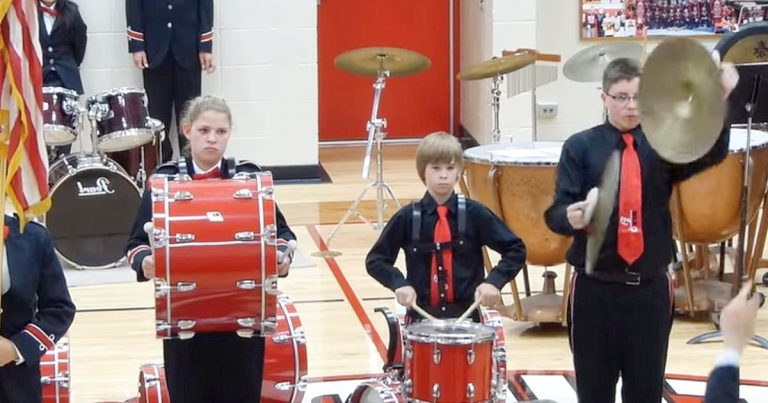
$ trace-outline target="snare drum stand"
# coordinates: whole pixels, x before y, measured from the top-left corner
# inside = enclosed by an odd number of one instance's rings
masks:
[[[382,141],[386,134],[382,129],[387,126],[387,121],[377,117],[378,110],[381,93],[385,86],[385,81],[389,74],[387,70],[379,69],[377,78],[373,85],[374,91],[374,97],[370,119],[367,123],[368,140],[363,165],[362,178],[368,178],[370,170],[370,162],[373,142],[376,142],[376,180],[365,187],[330,234],[325,244],[330,246],[332,239],[343,224],[354,214],[368,224],[373,225],[374,229],[381,230],[384,225],[384,212],[387,208],[390,198],[399,209],[400,205],[391,188],[383,179],[383,168]],[[377,219],[375,225],[367,220],[357,208],[370,188],[376,188]],[[339,252],[331,252],[336,254]]]
[[[752,87],[751,92],[743,105],[746,113],[746,128],[747,132],[744,159],[743,181],[740,199],[740,221],[737,248],[737,255],[735,263],[732,295],[737,295],[742,284],[745,269],[746,221],[749,194],[750,170],[751,127],[753,123],[753,117],[759,101],[758,97],[761,80],[760,74],[755,74],[753,78],[743,74],[741,80],[748,80]],[[722,331],[718,329],[694,337],[687,341],[687,344],[699,344],[723,336]],[[753,342],[764,349],[768,349],[768,340],[756,334],[750,338]],[[719,329],[719,320],[720,312],[713,312],[715,323]],[[735,103],[739,101],[735,88],[730,99]],[[753,297],[761,299],[761,307],[765,300],[764,296],[757,295]],[[753,282],[749,286],[754,288],[754,278],[747,276]],[[751,271],[751,267],[746,268]]]
[[[491,90],[492,100],[491,104],[492,108],[493,119],[492,142],[495,144],[500,142],[501,136],[499,120],[500,98],[501,94],[500,85],[503,80],[503,76],[498,74],[492,78],[492,88]]]

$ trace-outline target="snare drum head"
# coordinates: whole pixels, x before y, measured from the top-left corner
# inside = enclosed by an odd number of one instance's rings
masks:
[[[733,127],[730,132],[729,152],[733,153],[738,152],[742,152],[746,149],[747,139],[747,132],[746,128],[740,128]],[[767,132],[752,129],[750,135],[750,150],[758,149],[768,147],[768,134]]]
[[[466,161],[490,163],[491,161],[496,165],[556,165],[559,160],[562,148],[563,142],[545,141],[540,141],[536,142],[526,142],[504,143],[485,145],[470,148],[464,151],[464,157]]]
[[[89,157],[83,159],[76,155],[70,155],[55,163],[51,168],[49,179],[52,183],[51,199],[52,207],[47,213],[46,224],[52,236],[55,248],[60,257],[72,264],[86,268],[103,268],[110,267],[123,258],[125,246],[129,237],[134,217],[140,202],[140,193],[134,181],[125,175],[113,161],[108,159],[103,164],[99,158]]]
[[[487,325],[465,321],[458,322],[454,320],[440,320],[436,321],[422,321],[409,325],[406,329],[406,338],[409,340],[414,340],[427,342],[438,341],[443,344],[465,344],[477,342],[481,342],[493,340],[495,333],[495,329]]]

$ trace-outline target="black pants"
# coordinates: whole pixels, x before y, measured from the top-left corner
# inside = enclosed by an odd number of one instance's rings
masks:
[[[210,334],[198,334],[187,340],[164,340],[165,367],[170,399],[174,403],[253,403],[260,402],[264,352],[264,337],[241,338],[234,333],[212,333]]]
[[[616,384],[620,374],[622,378],[622,398],[625,403],[657,403],[661,401],[669,335],[672,323],[673,289],[669,277],[663,276],[637,286],[599,281],[582,274],[575,274],[572,286],[568,318],[569,337],[574,360],[578,399],[582,403],[614,403]]]
[[[188,142],[181,132],[180,120],[186,101],[201,94],[201,70],[198,64],[194,69],[184,68],[177,63],[170,51],[164,61],[155,68],[143,70],[144,85],[148,100],[148,110],[150,117],[160,120],[165,126],[166,135],[162,145],[162,163],[167,162],[173,158],[173,150],[171,146],[170,135],[171,119],[174,111],[178,130],[179,148],[180,152]]]

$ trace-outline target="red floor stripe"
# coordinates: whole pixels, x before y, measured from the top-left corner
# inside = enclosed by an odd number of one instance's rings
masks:
[[[360,302],[340,268],[334,257],[325,257],[325,260],[339,285],[369,337],[376,347],[382,358],[386,363],[387,350],[380,336],[373,325]],[[330,251],[314,225],[306,225],[308,232],[321,252],[325,252]]]

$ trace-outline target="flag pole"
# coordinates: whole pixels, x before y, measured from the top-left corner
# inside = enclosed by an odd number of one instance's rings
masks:
[[[2,212],[3,224],[4,229],[6,194],[6,181],[8,161],[8,156],[9,122],[9,110],[0,110],[0,185],[2,188],[0,191],[0,212]],[[2,301],[3,279],[2,273],[5,269],[4,267],[5,261],[4,257],[5,237],[4,235],[0,237],[0,324],[2,320]],[[5,233],[3,228],[3,234]]]

